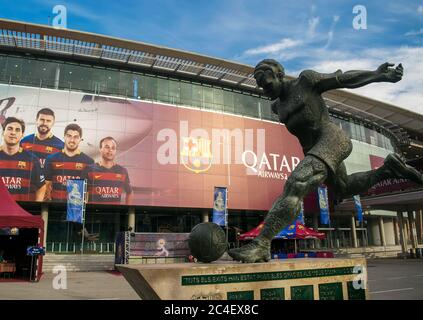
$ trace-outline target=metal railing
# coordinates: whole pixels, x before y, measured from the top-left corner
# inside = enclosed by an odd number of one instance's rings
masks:
[[[81,242],[47,242],[46,247],[46,252],[55,253],[81,253]],[[84,242],[84,248],[83,252],[88,254],[97,253],[101,254],[102,253],[114,253],[116,248],[114,242]]]
[[[146,68],[155,68],[165,70],[170,73],[183,73],[198,77],[209,78],[213,79],[219,82],[227,82],[251,88],[256,88],[257,84],[253,76],[253,66],[241,66],[239,67],[248,68],[248,72],[233,69],[211,64],[197,63],[189,59],[178,58],[155,54],[145,51],[131,50],[124,48],[112,47],[99,43],[82,43],[78,41],[60,38],[55,38],[51,37],[45,38],[37,34],[29,34],[29,38],[22,34],[18,34],[11,30],[2,29],[0,35],[0,48],[11,49],[24,49],[46,53],[58,54],[62,56],[80,57],[85,58],[87,57],[101,61],[113,61],[123,63],[127,65],[138,66]],[[153,51],[157,51],[157,47],[150,46]]]

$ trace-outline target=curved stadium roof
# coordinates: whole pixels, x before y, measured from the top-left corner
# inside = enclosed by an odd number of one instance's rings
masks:
[[[261,90],[257,87],[253,74],[254,67],[240,63],[185,51],[144,43],[67,29],[58,29],[48,26],[0,19],[0,50],[25,52],[48,56],[79,60],[85,60],[105,64],[121,65],[135,70],[154,71],[166,74],[175,77],[187,76],[198,81],[212,82],[224,86],[230,86],[260,94]],[[333,112],[360,118],[364,121],[369,121],[391,131],[402,142],[408,144],[408,135],[403,128],[423,135],[423,116],[396,106],[342,90],[333,90],[324,94],[327,105]]]

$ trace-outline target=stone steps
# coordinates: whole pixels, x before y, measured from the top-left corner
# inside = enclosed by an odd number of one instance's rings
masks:
[[[47,254],[43,260],[43,272],[52,272],[54,268],[59,265],[65,266],[67,271],[105,271],[114,270],[114,255],[104,254],[91,255],[67,254]]]
[[[334,250],[335,256],[341,258],[395,258],[401,251],[401,246],[393,246],[381,247],[377,247],[355,248],[351,248]]]

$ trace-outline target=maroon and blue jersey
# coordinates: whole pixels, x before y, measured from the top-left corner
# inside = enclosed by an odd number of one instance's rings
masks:
[[[61,152],[51,155],[46,158],[44,170],[45,174],[45,179],[52,182],[52,186],[51,199],[54,201],[67,201],[67,196],[66,181],[69,179],[86,179],[85,170],[87,166],[94,163],[94,160],[85,154],[81,152],[71,157],[65,154],[63,149]]]
[[[57,153],[61,151],[64,147],[64,142],[55,136],[51,133],[48,138],[44,139],[45,140],[40,140],[36,134],[32,134],[27,136],[22,139],[20,144],[24,150],[32,153],[40,159],[41,167],[44,167],[45,160],[49,155]]]
[[[27,152],[20,148],[18,152],[13,155],[9,155],[3,151],[2,147],[0,147],[0,175],[4,184],[8,189],[13,198],[17,201],[35,201],[35,192],[45,184],[44,175],[40,165],[39,159],[31,153]]]
[[[132,188],[130,184],[129,176],[127,170],[123,167],[116,164],[110,168],[106,168],[98,163],[96,163],[87,167],[87,177],[89,197],[89,202],[96,203],[119,204],[121,203],[122,193],[124,192],[128,194],[132,193]]]

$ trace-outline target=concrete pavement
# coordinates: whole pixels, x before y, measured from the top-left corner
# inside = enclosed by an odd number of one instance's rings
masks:
[[[367,260],[370,295],[371,300],[423,300],[423,259],[409,259],[405,260],[395,259],[373,259],[375,260]]]
[[[88,300],[92,299],[111,300],[138,300],[140,299],[121,274],[110,272],[67,272],[67,289],[54,289],[54,284],[59,284],[58,278],[54,279],[57,275],[51,272],[44,274],[40,282],[0,282],[0,299],[24,299],[69,300]],[[63,278],[60,283],[63,287]]]
[[[55,274],[51,272],[44,275],[40,282],[36,283],[22,282],[0,282],[0,300],[11,299],[74,300],[139,300],[138,296],[121,274],[110,272],[67,272],[67,289],[54,289],[53,284],[58,282]],[[372,300],[402,300],[406,299],[423,300],[423,259],[404,260],[396,259],[375,259],[367,261],[370,296]]]

